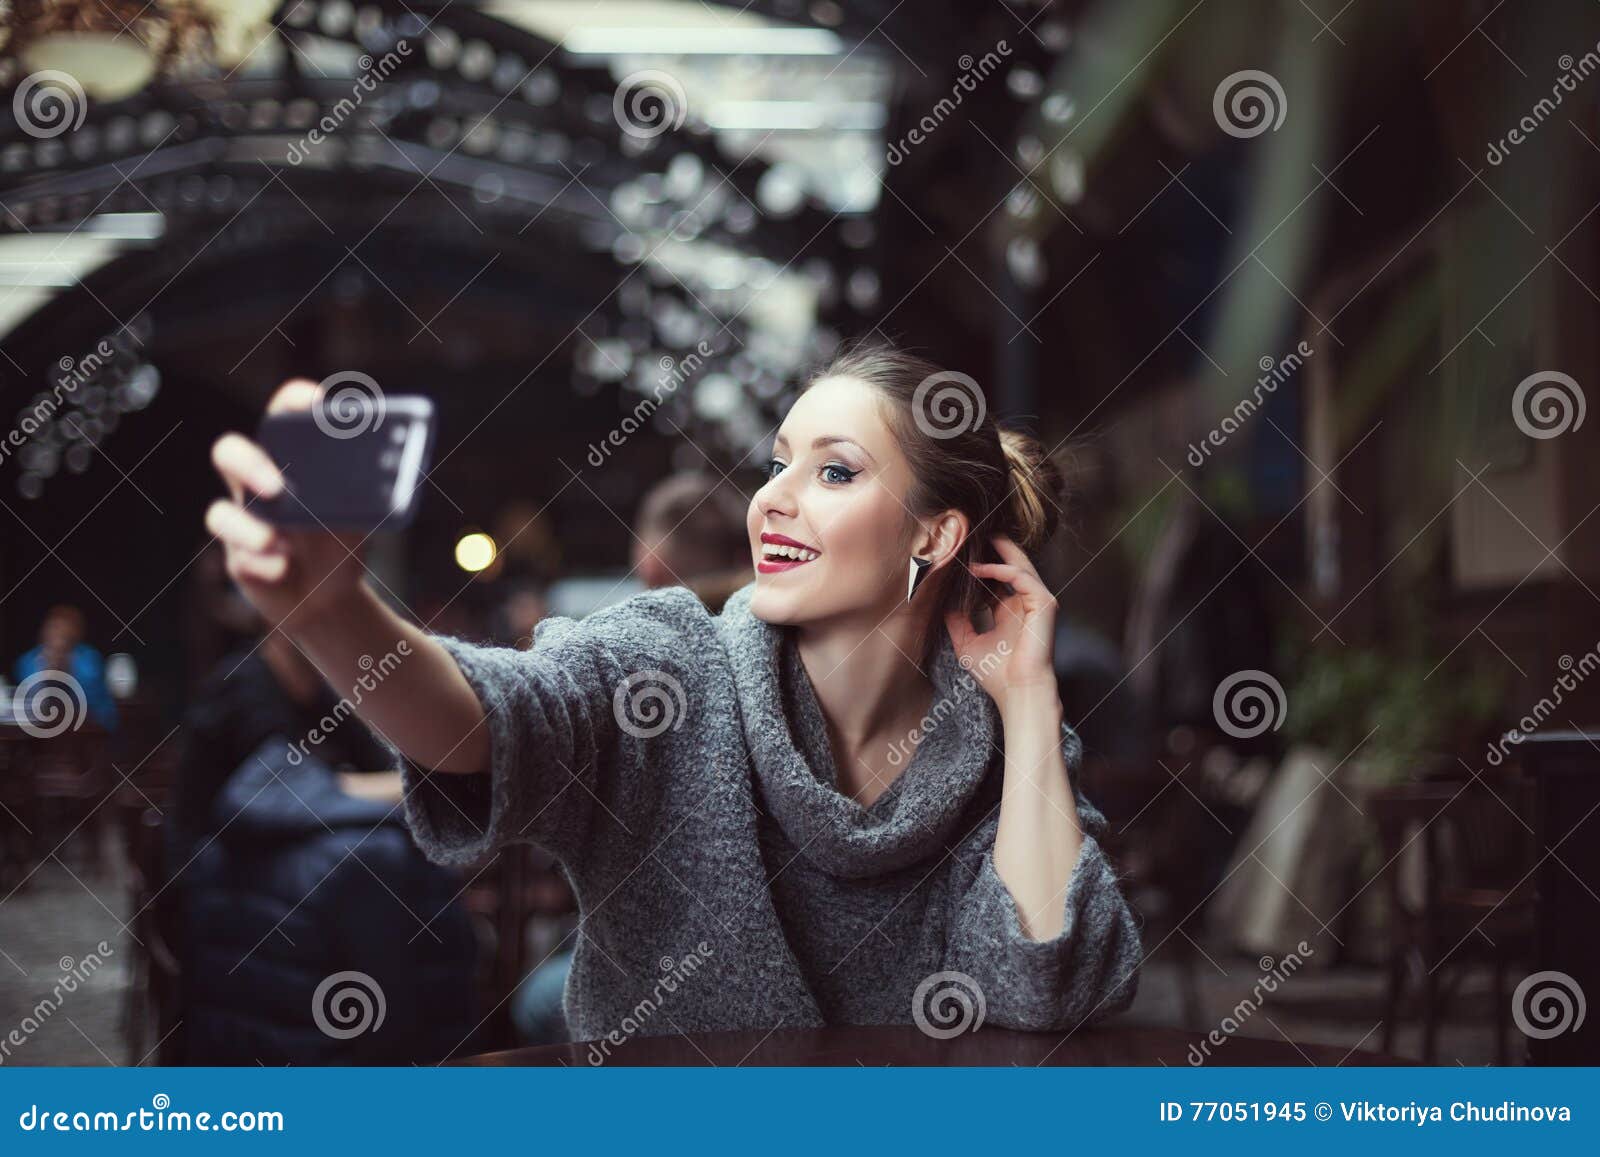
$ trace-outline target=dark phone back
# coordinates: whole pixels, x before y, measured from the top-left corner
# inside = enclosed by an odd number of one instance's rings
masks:
[[[294,411],[267,415],[258,427],[257,440],[279,467],[286,480],[285,493],[269,501],[256,496],[248,507],[277,526],[348,531],[406,528],[413,520],[431,455],[434,430],[434,409],[430,400],[419,395],[386,398],[351,422],[343,422],[326,407],[312,411]]]

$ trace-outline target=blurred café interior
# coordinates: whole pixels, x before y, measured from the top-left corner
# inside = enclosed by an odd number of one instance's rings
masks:
[[[318,729],[335,697],[300,653],[261,631],[204,530],[213,439],[252,423],[284,379],[353,380],[434,399],[440,437],[416,524],[370,543],[366,564],[389,597],[432,631],[526,648],[535,625],[689,575],[712,605],[750,578],[743,516],[764,447],[801,374],[849,339],[880,333],[974,377],[996,413],[1029,421],[1069,473],[1068,529],[1037,562],[1062,607],[1054,655],[1066,717],[1086,743],[1081,788],[1109,817],[1107,845],[1141,925],[1145,963],[1137,1001],[1110,1024],[1206,1034],[1222,1060],[1258,1041],[1447,1065],[1596,1063],[1600,1033],[1583,1000],[1600,989],[1600,576],[1600,422],[1583,418],[1600,375],[1600,11],[1595,5],[1303,0],[611,0],[11,0],[0,36],[0,423],[0,1028],[9,1064],[425,1063],[566,1041],[559,998],[578,918],[560,867],[536,846],[514,846],[468,872],[426,863],[402,823],[397,775],[354,718],[294,767],[255,758],[263,741]],[[383,1030],[351,1037],[313,1019],[301,996],[322,978],[387,969]],[[1199,1063],[1180,1050],[1141,1063]]]

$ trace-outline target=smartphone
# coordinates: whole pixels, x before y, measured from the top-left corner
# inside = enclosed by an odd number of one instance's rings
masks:
[[[285,527],[366,532],[406,528],[413,521],[420,498],[420,487],[431,460],[435,422],[433,402],[424,396],[392,396],[368,401],[354,417],[336,412],[320,401],[314,409],[267,414],[258,427],[256,440],[276,463],[285,479],[285,491],[271,500],[254,495],[247,507],[271,523]]]

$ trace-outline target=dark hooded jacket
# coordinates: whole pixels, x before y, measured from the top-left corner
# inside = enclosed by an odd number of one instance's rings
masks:
[[[474,934],[458,896],[462,884],[455,874],[426,861],[410,838],[399,806],[345,795],[334,770],[311,754],[292,762],[290,741],[273,734],[243,760],[213,798],[209,830],[183,874],[187,929],[183,1021],[186,1060],[194,1064],[431,1064],[474,1050]]]

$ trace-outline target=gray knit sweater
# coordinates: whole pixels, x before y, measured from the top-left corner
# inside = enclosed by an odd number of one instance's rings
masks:
[[[746,586],[714,617],[683,588],[647,592],[578,620],[554,617],[540,624],[529,652],[440,638],[485,706],[492,751],[490,771],[466,775],[429,772],[401,756],[408,823],[425,855],[441,864],[472,865],[517,840],[539,844],[559,857],[579,897],[580,929],[564,1007],[575,1040],[744,1028],[914,1022],[944,1034],[977,1020],[1019,1029],[1069,1030],[1126,1008],[1137,992],[1140,933],[1098,841],[1106,818],[1079,795],[1083,848],[1064,895],[1065,930],[1048,942],[1029,939],[992,859],[1003,765],[998,712],[944,640],[933,664],[934,703],[903,771],[869,808],[840,793],[822,713],[789,631],[752,616]],[[1082,755],[1078,738],[1067,728],[1063,750],[1074,777]]]

